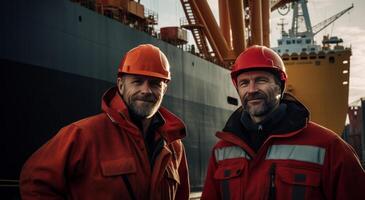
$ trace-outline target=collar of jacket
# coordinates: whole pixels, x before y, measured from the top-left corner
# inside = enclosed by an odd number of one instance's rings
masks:
[[[118,124],[122,129],[127,129],[129,133],[135,134],[139,134],[139,130],[137,126],[133,124],[129,115],[128,109],[122,99],[118,93],[117,87],[112,87],[104,93],[102,100],[102,110],[106,113],[113,123]],[[168,144],[176,140],[184,138],[186,135],[186,129],[184,124],[181,119],[176,116],[161,106],[158,111],[161,115],[165,123],[160,127],[157,130]]]
[[[258,123],[253,122],[248,112],[249,111],[243,111],[241,114],[240,118],[240,122],[241,122],[247,131],[257,133],[259,129],[260,125],[262,130],[265,134],[268,130],[275,130],[275,126],[277,126],[280,121],[284,118],[286,114],[287,104],[283,103],[280,103],[277,109],[269,115],[262,121]]]
[[[306,127],[309,120],[309,112],[305,106],[300,102],[296,98],[289,94],[285,94],[282,103],[286,104],[288,108],[287,114],[284,117],[280,122],[277,122],[277,125],[272,125],[275,129],[269,130],[265,130],[269,133],[267,140],[271,138],[290,137],[299,133],[302,129]],[[241,117],[243,110],[241,106],[231,115],[226,124],[223,131],[217,132],[216,136],[221,139],[232,143],[238,145],[242,147],[251,149],[247,144],[247,136],[244,134],[247,134],[248,130],[241,122]]]

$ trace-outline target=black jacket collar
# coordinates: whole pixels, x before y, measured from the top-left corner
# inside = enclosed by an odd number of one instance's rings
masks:
[[[279,106],[277,110],[271,113],[264,121],[259,124],[253,123],[251,119],[248,114],[243,111],[242,107],[238,108],[230,117],[227,122],[223,130],[225,132],[230,132],[236,135],[242,139],[250,146],[251,146],[256,152],[268,136],[275,134],[287,134],[305,127],[309,119],[309,111],[299,101],[289,94],[285,94],[285,95]]]

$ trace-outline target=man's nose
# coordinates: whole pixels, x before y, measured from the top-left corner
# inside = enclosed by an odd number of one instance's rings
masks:
[[[248,86],[248,93],[253,93],[257,91],[257,87],[255,83],[251,81]]]
[[[150,87],[150,85],[148,81],[147,79],[146,82],[145,80],[141,86],[141,93],[147,94],[152,93],[152,91]]]

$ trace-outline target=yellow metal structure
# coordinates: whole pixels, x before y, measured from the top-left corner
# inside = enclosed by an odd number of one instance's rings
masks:
[[[301,100],[310,111],[311,115],[311,120],[328,128],[340,135],[343,131],[346,118],[348,104],[349,76],[351,49],[344,49],[341,51],[330,51],[327,53],[321,52],[309,55],[305,54],[287,56],[289,55],[283,55],[284,62],[288,73],[288,78],[287,91],[291,93],[296,97]]]
[[[262,18],[262,5],[261,0],[249,0],[249,6],[251,10],[250,14],[250,18],[251,38],[250,45],[255,45],[253,44],[261,45],[263,44],[262,37],[263,39],[263,34],[262,23],[263,25]]]
[[[228,8],[228,0],[218,0],[219,6],[219,12],[220,28],[222,32],[224,37],[228,44],[230,49],[232,49],[231,30],[231,24],[229,16],[229,12],[230,12]]]
[[[261,0],[262,10],[262,23],[263,35],[262,33],[263,39],[263,45],[270,47],[270,2],[267,0]]]
[[[180,0],[184,10],[187,20],[189,24],[182,27],[191,30],[195,41],[200,53],[200,56],[224,67],[229,68],[232,63],[239,54],[248,46],[256,44],[270,46],[270,11],[274,10],[271,4],[272,0],[249,0],[245,1],[239,0],[218,0],[219,6],[219,17],[220,27],[216,21],[207,1],[208,0]],[[282,5],[284,1],[273,1],[275,7]],[[245,18],[244,11],[249,12],[249,17]],[[207,42],[209,42],[209,48]]]
[[[244,26],[245,28],[243,10],[244,6],[242,0],[227,0],[231,25],[232,37],[233,45],[233,49],[235,53],[235,55],[239,55],[245,49],[246,45],[244,38]]]
[[[233,53],[230,49],[226,40],[225,40],[223,35],[206,0],[190,0],[190,5],[196,16],[199,22],[205,27],[204,32],[212,48],[214,53],[216,54],[215,56],[222,62],[225,60],[233,60],[235,57]]]

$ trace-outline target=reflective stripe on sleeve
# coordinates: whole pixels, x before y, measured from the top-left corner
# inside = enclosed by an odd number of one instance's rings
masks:
[[[222,160],[236,158],[243,158],[250,159],[249,155],[241,148],[237,146],[227,146],[229,147],[224,147],[216,149],[215,150],[215,157],[217,162]]]
[[[266,157],[267,160],[276,159],[285,160],[285,159],[289,160],[293,160],[309,162],[318,164],[323,165],[325,154],[325,149],[321,147],[306,145],[272,145],[268,150]]]

